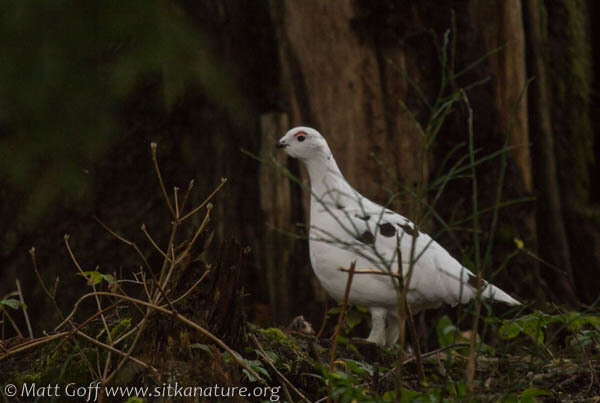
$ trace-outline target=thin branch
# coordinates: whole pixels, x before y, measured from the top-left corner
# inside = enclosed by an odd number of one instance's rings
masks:
[[[264,349],[254,334],[251,334],[250,336],[256,345],[259,351],[258,351],[260,355],[270,367],[271,367],[284,383],[288,385],[294,392],[300,396],[303,401],[310,402],[310,400],[298,389],[294,386],[292,382],[287,379],[275,366],[270,358],[269,358]]]
[[[329,370],[332,371],[336,353],[338,337],[342,327],[344,319],[348,304],[349,294],[353,278],[356,262],[357,261],[353,261],[350,267],[345,290],[344,295],[341,306],[341,310],[338,317],[338,321],[336,327],[333,337],[332,346],[330,354]]]
[[[410,305],[406,304],[407,316],[409,327],[414,344],[414,355],[417,369],[417,373],[419,380],[423,380],[425,378],[424,369],[420,347],[418,340],[416,329],[412,312],[410,308]]]
[[[137,245],[137,244],[129,240],[118,234],[113,230],[101,221],[98,217],[94,216],[94,219],[108,232],[116,238],[122,242],[132,247],[136,252],[139,255],[151,276],[154,284],[156,284],[159,292],[164,296],[167,301],[169,301],[163,288],[162,288],[146,258]],[[172,232],[171,239],[175,236]],[[169,258],[165,256],[165,260]],[[146,285],[143,286],[147,287]]]
[[[68,315],[66,320],[70,320],[77,310],[82,301],[96,294],[99,295],[104,295],[122,299],[141,305],[149,307],[179,320],[198,331],[221,347],[223,350],[227,351],[240,366],[245,369],[262,384],[266,385],[265,380],[251,368],[247,364],[241,355],[232,349],[224,342],[208,330],[182,315],[177,312],[171,311],[161,306],[135,298],[110,292],[100,291],[98,292],[85,294],[77,300],[70,314]]]
[[[84,278],[86,278],[86,277],[82,268],[76,258],[70,246],[69,242],[70,236],[69,234],[65,234],[64,237],[64,241],[69,254],[74,264]]]
[[[105,349],[120,355],[142,366],[146,369],[148,369],[155,373],[156,375],[160,375],[157,369],[150,365],[138,359],[127,354],[122,351],[100,341],[88,335],[81,330],[77,330],[76,334],[91,342],[92,343],[97,345]]]
[[[194,185],[194,181],[193,179],[189,181],[188,187],[185,193],[180,207],[180,211],[184,211],[188,198]]]
[[[325,308],[324,311],[323,319],[319,330],[315,336],[315,340],[318,341],[322,335],[323,331],[324,331],[329,314],[328,313],[328,307],[327,300],[325,300],[324,305]]]
[[[178,187],[174,187],[173,190],[174,195],[175,213],[175,219],[178,220],[179,220],[180,211],[179,207],[178,194],[179,189]]]
[[[17,290],[21,304],[21,306],[29,333],[30,339],[34,339],[32,328],[27,310],[27,306],[26,306],[21,288],[20,282],[17,278],[16,280],[16,284]]]
[[[168,207],[174,218],[175,216],[175,212],[171,204],[171,202],[167,193],[160,170],[157,159],[157,143],[153,142],[150,145],[151,147],[153,163],[154,163],[154,168],[158,178],[160,186],[162,192]]]
[[[51,335],[41,337],[25,343],[15,346],[11,348],[5,353],[0,356],[0,361],[8,357],[37,346],[69,335],[71,331],[63,331],[63,332]]]
[[[184,221],[202,209],[214,196],[224,185],[227,181],[227,178],[221,178],[221,182],[205,200],[198,206],[188,213],[183,216],[179,221],[181,222]]]
[[[357,270],[353,270],[354,274],[371,274],[389,276],[399,279],[402,279],[402,276],[397,273],[393,272],[388,272],[377,269],[355,269]],[[341,271],[345,272],[349,272],[352,270],[350,269],[344,268],[339,266],[338,270]]]
[[[148,232],[145,224],[141,224],[141,231],[145,234],[147,238],[155,249],[166,259],[170,261],[170,259],[166,253],[159,247],[151,236]]]
[[[179,297],[178,297],[174,300],[172,302],[174,305],[177,301],[178,302],[188,296],[204,279],[210,272],[210,270],[206,270],[202,275],[199,280],[198,280],[185,292]]]

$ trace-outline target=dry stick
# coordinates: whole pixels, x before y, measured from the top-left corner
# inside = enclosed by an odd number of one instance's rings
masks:
[[[110,341],[110,330],[106,321],[101,304],[99,296],[98,296],[95,284],[92,283],[92,289],[93,287],[96,302],[101,319]],[[70,236],[68,234],[64,234],[64,239],[66,246],[72,261],[83,277],[86,278],[85,274],[82,268],[76,258],[70,246],[69,240]],[[111,355],[109,351],[105,367],[105,374],[108,370],[108,366],[110,361]],[[100,359],[98,355],[98,360]]]
[[[356,269],[355,271],[354,269],[354,274],[372,274],[388,276],[393,277],[398,279],[402,279],[403,277],[397,273],[391,272],[382,271],[378,269]],[[350,272],[350,269],[349,269],[341,267],[337,269],[344,272]]]
[[[110,345],[103,343],[96,339],[88,335],[80,330],[76,330],[76,334],[80,336],[94,344],[95,344],[105,349],[120,355],[144,367],[145,369],[149,369],[155,373],[155,374],[159,374],[158,370],[152,366],[134,357],[130,356],[122,351],[113,347]]]
[[[199,280],[198,280],[185,292],[179,297],[172,301],[173,304],[183,299],[189,295],[204,279],[210,272],[210,270],[206,270],[202,275]]]
[[[137,245],[137,244],[129,240],[118,234],[100,220],[98,217],[94,216],[94,218],[103,228],[117,239],[126,244],[132,247],[141,258],[147,269],[152,277],[153,283],[157,285],[159,292],[164,296],[167,301],[169,301],[164,290],[160,285],[159,280],[158,282],[153,271],[147,260]]]
[[[182,217],[178,222],[182,222],[196,213],[204,207],[224,185],[227,181],[227,178],[221,178],[221,182],[205,200],[198,206]]]
[[[175,216],[175,212],[172,206],[165,187],[160,170],[157,159],[157,143],[151,142],[150,147],[151,145],[152,157],[155,171],[157,175],[159,181],[160,187],[168,207],[174,218]]]
[[[470,393],[473,393],[474,389],[475,363],[475,344],[481,310],[481,293],[482,273],[480,269],[478,269],[477,274],[477,292],[475,304],[475,316],[473,322],[472,331],[471,336],[469,342],[469,355],[466,368],[467,385]]]
[[[10,356],[29,349],[42,344],[70,335],[72,333],[69,331],[63,331],[63,332],[51,335],[40,337],[31,341],[15,346],[11,348],[5,353],[0,356],[0,361]]]
[[[19,279],[16,279],[16,285],[19,297],[21,303],[21,307],[24,315],[30,338],[30,339],[34,339],[32,328],[24,299],[21,288]]]
[[[186,248],[173,263],[175,265],[180,263],[187,255],[210,220],[210,213],[213,207],[213,206],[210,202],[206,207],[207,211],[205,217],[203,221],[196,231],[191,240],[186,247]],[[165,285],[168,280],[171,274],[172,270],[170,270],[168,274],[166,281],[165,279]]]
[[[456,343],[454,344],[448,345],[435,350],[429,351],[431,352],[423,353],[421,356],[422,359],[425,359],[429,357],[443,352],[450,349],[462,347],[468,347],[470,343]],[[412,356],[402,361],[399,365],[403,366],[411,362],[416,360],[416,356]],[[396,370],[398,366],[394,367],[381,377],[382,380],[387,377]]]
[[[340,312],[338,318],[338,320],[333,337],[331,352],[330,354],[329,371],[332,372],[334,364],[336,353],[338,341],[338,337],[342,327],[347,307],[349,295],[350,290],[355,268],[356,261],[352,261],[350,268]],[[329,397],[328,402],[332,401],[332,390],[331,381],[328,381],[328,392]]]
[[[411,331],[411,336],[415,345],[415,355],[414,355],[416,363],[417,369],[417,373],[419,380],[423,380],[425,376],[424,372],[424,368],[420,349],[420,345],[418,342],[416,329],[413,317],[412,312],[407,302],[405,306],[407,311],[407,316],[409,327],[410,333]]]
[[[147,322],[147,320],[150,315],[150,310],[148,307],[146,313],[144,317],[140,322],[140,326],[126,354],[117,365],[117,366],[110,376],[104,381],[105,384],[110,382],[116,375],[118,373],[125,363],[130,357],[137,344]],[[161,377],[160,373],[158,373],[158,379],[162,378]]]
[[[194,181],[192,178],[189,183],[185,194],[184,195],[180,208],[180,211],[184,211],[186,203],[193,187],[194,185]]]
[[[61,316],[61,317],[65,317],[58,306],[54,295],[50,292],[42,278],[38,268],[35,251],[35,247],[30,247],[29,251],[32,261],[34,272],[42,288],[46,294],[53,303],[55,307]]]
[[[174,187],[173,189],[174,195],[175,213],[175,219],[178,220],[179,218],[180,212],[179,208],[178,195],[179,188],[178,187]]]
[[[170,261],[171,260],[165,252],[159,247],[151,236],[148,232],[145,224],[141,224],[141,231],[145,234],[147,238],[155,249],[166,259]]]
[[[77,300],[70,314],[68,315],[66,320],[69,320],[76,312],[80,303],[85,299],[94,295],[94,294],[110,296],[122,299],[154,309],[168,315],[172,315],[172,317],[179,320],[198,331],[217,344],[231,355],[236,362],[264,385],[266,385],[265,380],[251,368],[247,364],[241,355],[240,355],[220,339],[209,331],[186,317],[176,312],[171,311],[161,306],[135,298],[110,292],[100,291],[96,293],[89,293],[84,295]]]
[[[163,279],[166,273],[167,264],[169,263],[170,259],[167,257],[165,257],[162,264],[159,272],[159,276],[157,286],[162,288],[161,284],[163,284]],[[167,245],[168,250],[170,246],[174,244],[175,238],[179,225],[179,221],[172,221],[171,224],[172,226],[171,231]],[[158,293],[156,293],[153,300],[157,300],[159,296],[158,297]],[[173,264],[173,262],[170,263]]]
[[[415,256],[416,240],[419,233],[416,224],[414,226],[414,235],[412,235],[409,262],[409,266],[406,279],[402,278],[400,281],[402,285],[398,307],[398,311],[400,327],[400,333],[399,337],[401,346],[400,353],[400,362],[404,362],[404,347],[406,339],[406,333],[405,324],[408,311],[407,308],[407,295],[411,280],[415,262]],[[402,267],[400,246],[397,239],[398,254],[399,258],[398,263],[399,268],[398,271],[398,275],[403,275]],[[418,340],[414,340],[414,343],[418,343]],[[400,383],[401,379],[399,379],[398,384]],[[402,377],[400,373],[398,377]]]
[[[108,340],[111,345],[113,344],[112,340],[112,336],[102,308],[99,298],[95,298],[97,303],[98,312],[100,313],[101,320],[107,335]],[[106,359],[104,367],[104,371],[98,371],[103,374],[102,377],[105,378],[108,372],[112,356],[110,350],[107,355],[107,359]],[[97,292],[96,285],[94,283],[92,286],[94,292]],[[98,366],[100,362],[100,354],[98,354],[97,359]]]
[[[97,317],[102,313],[104,313],[115,308],[122,302],[120,300],[105,308],[101,311],[95,313],[80,324],[76,326],[69,318],[65,319],[53,330],[56,331],[66,323],[69,323],[73,329],[69,332],[70,336],[74,334],[76,330],[80,330]],[[65,340],[62,340],[53,350],[50,355],[54,354],[61,347]]]
[[[328,312],[328,307],[327,300],[325,300],[324,304],[325,310],[324,308],[324,313],[322,322],[320,328],[318,332],[315,336],[315,340],[318,341],[322,335],[323,332],[326,325],[327,320],[329,315]]]
[[[276,373],[281,379],[285,383],[306,402],[310,402],[310,400],[299,390],[294,386],[292,382],[287,379],[275,366],[270,358],[269,358],[260,342],[258,340],[255,335],[251,334],[250,336],[258,348],[260,354],[266,362]]]

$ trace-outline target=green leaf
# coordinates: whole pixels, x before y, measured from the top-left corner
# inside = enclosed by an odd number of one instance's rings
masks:
[[[443,347],[453,344],[455,340],[455,336],[458,329],[452,322],[449,317],[446,315],[439,319],[436,329],[437,336],[439,345]]]
[[[521,328],[516,322],[512,321],[505,321],[502,325],[499,330],[499,334],[501,338],[507,339],[511,339],[516,337],[521,332]]]
[[[103,277],[102,273],[101,273],[97,271],[86,271],[77,274],[84,276],[91,284],[92,285],[96,285],[98,284],[102,281]]]
[[[364,314],[356,310],[349,310],[347,314],[345,319],[346,325],[349,329],[352,329],[362,322],[363,318],[364,318]]]
[[[211,356],[212,356],[212,351],[210,347],[204,344],[196,343],[189,346],[193,349],[198,349],[203,351],[207,353]]]
[[[84,276],[92,285],[96,285],[103,281],[103,280],[110,284],[115,284],[116,282],[115,277],[110,274],[104,274],[98,271],[86,271],[77,274]]]
[[[535,403],[536,401],[535,397],[540,396],[544,396],[551,395],[551,393],[545,390],[536,388],[529,388],[520,393],[520,399],[519,399],[521,403]]]
[[[21,306],[21,302],[19,300],[13,299],[2,299],[4,300],[0,300],[0,305],[4,305],[16,310]]]

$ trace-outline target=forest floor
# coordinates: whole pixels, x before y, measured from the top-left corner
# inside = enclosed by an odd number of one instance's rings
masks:
[[[233,355],[218,344],[198,333],[173,324],[168,316],[155,316],[148,323],[148,331],[132,356],[139,361],[126,360],[105,385],[142,386],[156,391],[153,398],[143,397],[143,392],[132,392],[128,399],[103,396],[102,401],[298,401],[325,402],[331,396],[333,402],[392,402],[486,401],[503,402],[568,401],[600,401],[600,315],[565,312],[549,315],[537,311],[511,320],[486,319],[496,336],[489,345],[477,339],[472,360],[468,334],[460,333],[447,316],[440,318],[435,330],[440,348],[419,355],[406,353],[398,347],[384,348],[344,335],[356,325],[356,315],[348,315],[335,347],[330,337],[317,339],[300,318],[291,328],[260,328],[247,323],[236,352],[247,367],[240,366]],[[111,374],[119,361],[119,355],[112,354],[112,362],[107,363],[109,348],[67,333],[47,342],[49,334],[37,339],[39,345],[25,348],[33,342],[19,337],[2,340],[0,355],[1,402],[32,401],[35,393],[39,401],[77,401],[67,395],[67,385],[78,386],[81,394],[90,393],[90,386],[107,367]],[[99,319],[78,328],[100,340],[117,339],[131,329],[131,320],[125,317],[106,316],[112,336],[101,335],[103,326]],[[248,391],[262,391],[255,396],[215,397],[215,390],[196,390],[194,399],[192,386],[213,385],[246,387]],[[9,383],[16,385],[18,395],[7,397]],[[470,360],[475,364],[472,383],[467,374]],[[60,396],[49,394],[52,385],[58,385]],[[187,389],[167,391],[169,385]],[[120,347],[129,353],[127,344]],[[423,364],[421,376],[418,361]],[[33,384],[38,392],[32,392]]]

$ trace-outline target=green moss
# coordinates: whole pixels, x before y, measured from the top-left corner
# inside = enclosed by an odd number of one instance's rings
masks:
[[[275,341],[283,343],[289,340],[288,339],[288,338],[282,330],[278,328],[268,328],[266,329],[258,329],[259,333],[266,338],[272,340],[270,341]]]
[[[41,357],[25,370],[25,371],[13,374],[16,383],[20,385],[24,383],[49,384],[59,384],[71,382],[82,384],[91,381],[91,376],[85,360],[86,358],[89,362],[96,362],[96,351],[90,348],[85,348],[79,350],[69,343],[62,343],[62,346],[54,352],[59,342],[47,346],[42,350]],[[84,359],[82,355],[86,355]]]

